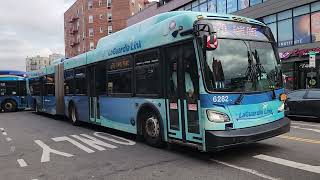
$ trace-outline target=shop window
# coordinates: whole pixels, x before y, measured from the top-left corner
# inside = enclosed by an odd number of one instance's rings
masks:
[[[191,3],[187,4],[185,7],[186,12],[187,11],[191,10]]]
[[[208,3],[208,12],[215,13],[217,12],[217,5],[216,0],[209,0]]]
[[[320,19],[319,21],[320,17],[320,12],[315,12],[317,13],[312,13],[311,16],[311,26],[312,38],[312,42],[320,42]]]
[[[86,77],[86,73],[85,68],[80,68],[75,70],[75,94],[78,95],[85,95],[87,94]]]
[[[285,20],[278,22],[278,45],[279,47],[292,46],[293,44],[293,38],[292,23],[292,19],[289,19]]]
[[[241,10],[249,7],[249,0],[238,0],[238,9]]]
[[[306,14],[310,12],[310,8],[309,5],[304,5],[306,6],[303,6],[293,9],[293,16],[298,16]]]
[[[278,41],[277,36],[277,23],[270,23],[272,24],[268,24],[268,26],[271,30],[275,39],[276,43]]]
[[[262,0],[250,0],[250,6],[252,6],[262,3]]]
[[[237,11],[237,0],[227,0],[227,13],[232,13],[236,11]]]
[[[294,44],[297,44],[310,43],[310,15],[308,14],[309,15],[298,16],[300,17],[295,17],[293,21],[294,21]]]
[[[217,0],[217,12],[220,13],[226,13],[226,0]]]
[[[200,4],[199,8],[200,12],[207,12],[208,11],[207,8],[207,3],[202,3],[204,4]]]
[[[276,22],[276,14],[268,16],[267,16],[263,18],[263,22],[267,24],[271,23]]]
[[[198,1],[194,1],[193,3],[192,1],[192,11],[197,11],[198,13],[199,9],[199,2]]]
[[[161,89],[160,82],[161,82],[160,75],[160,65],[158,51],[150,51],[145,53],[136,55],[135,58],[135,68],[136,90],[136,94],[139,95],[147,95],[156,96],[160,94],[161,93]]]
[[[288,10],[280,13],[278,13],[278,20],[282,20],[287,19],[292,17],[292,10]]]
[[[312,3],[311,6],[311,12],[320,11],[320,1],[318,2]]]

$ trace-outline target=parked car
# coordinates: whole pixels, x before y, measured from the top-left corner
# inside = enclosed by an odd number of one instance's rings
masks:
[[[288,110],[287,115],[290,116],[302,117],[315,118],[320,118],[320,89],[302,89],[300,90],[293,91],[289,93],[288,92],[288,97],[287,104]]]

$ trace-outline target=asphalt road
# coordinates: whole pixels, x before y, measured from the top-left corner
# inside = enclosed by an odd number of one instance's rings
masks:
[[[202,153],[189,148],[174,145],[164,149],[150,147],[142,142],[135,142],[135,136],[87,124],[79,127],[72,126],[67,121],[46,116],[37,115],[31,112],[19,112],[15,113],[0,113],[0,180],[42,180],[47,179],[51,180],[104,179],[108,180],[117,179],[137,180],[150,179],[198,180],[202,179],[233,180],[269,179],[270,180],[280,179],[297,180],[310,179],[320,180],[320,123],[293,121],[291,132],[287,134],[253,144],[219,152],[211,153]]]

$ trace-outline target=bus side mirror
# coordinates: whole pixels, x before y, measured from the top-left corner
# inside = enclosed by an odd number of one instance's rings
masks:
[[[213,33],[209,35],[204,35],[203,38],[203,49],[210,51],[214,50],[218,48],[218,42],[217,33]]]

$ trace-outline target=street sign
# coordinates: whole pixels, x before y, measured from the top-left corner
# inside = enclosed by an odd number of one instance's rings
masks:
[[[314,67],[315,69],[316,65],[316,53],[314,52],[309,52],[309,67]]]

